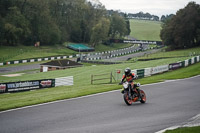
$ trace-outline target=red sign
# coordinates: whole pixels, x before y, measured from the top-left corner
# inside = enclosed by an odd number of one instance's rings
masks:
[[[0,84],[0,92],[5,92],[6,90],[6,84]]]
[[[50,87],[52,83],[52,81],[51,80],[47,80],[45,81],[41,81],[41,83],[39,83],[43,86],[41,87]]]
[[[117,70],[117,73],[120,74],[122,72],[119,70]]]

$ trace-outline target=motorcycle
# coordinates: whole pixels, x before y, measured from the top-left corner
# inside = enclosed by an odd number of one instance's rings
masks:
[[[144,91],[140,89],[139,90],[140,84],[141,83],[134,84],[134,91],[131,86],[131,82],[127,82],[127,81],[123,83],[122,82],[123,88],[124,89],[122,93],[123,93],[123,97],[125,102],[127,105],[131,105],[132,103],[140,101],[141,103],[145,103],[146,101],[146,95]],[[138,92],[138,91],[140,91],[140,98]]]

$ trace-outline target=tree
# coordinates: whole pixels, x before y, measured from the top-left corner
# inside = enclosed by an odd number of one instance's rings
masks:
[[[92,29],[91,39],[90,42],[94,48],[99,42],[102,42],[102,40],[106,40],[107,39],[110,25],[110,23],[109,19],[107,19],[103,17],[103,19],[102,17],[100,21],[99,19],[99,21]]]
[[[110,16],[104,6],[97,0],[91,2],[87,0],[23,0],[0,0],[0,44],[7,45],[15,45],[20,44],[29,45],[33,45],[35,42],[40,41],[42,45],[52,45],[58,43],[62,43],[67,41],[78,42],[90,43],[95,45],[110,36],[119,38],[130,33],[130,25],[128,19],[125,18],[125,14],[113,11],[113,14]],[[110,32],[108,34],[108,28]]]
[[[183,48],[187,48],[196,46],[200,45],[200,38],[199,40],[200,33],[199,35],[200,27],[200,5],[199,5],[194,2],[190,2],[185,8],[181,9],[177,12],[175,16],[174,16],[169,20],[168,20],[163,24],[160,36],[164,43],[164,44],[169,46],[173,49]]]
[[[111,20],[110,33],[109,33],[112,39],[113,38],[119,38],[123,36],[128,34],[127,24],[125,20],[122,16],[120,16],[116,13],[114,13],[111,18]]]
[[[167,21],[167,20],[172,18],[174,15],[175,14],[171,14],[169,15],[165,15],[167,16],[163,15],[161,17],[161,21],[163,22]]]
[[[31,40],[32,44],[36,42],[36,41],[40,41],[42,45],[43,44],[54,44],[59,42],[60,40],[60,36],[61,32],[59,28],[50,14],[49,5],[48,1],[33,0],[29,0],[24,7],[24,15],[29,21],[31,25],[31,29],[32,33],[29,39]]]
[[[6,21],[4,27],[4,36],[6,41],[8,45],[15,45],[19,43],[24,41],[24,37],[25,38],[30,35],[31,32],[29,28],[29,23],[27,19],[22,15],[17,7],[10,7],[9,9],[9,13],[7,15],[5,19]]]

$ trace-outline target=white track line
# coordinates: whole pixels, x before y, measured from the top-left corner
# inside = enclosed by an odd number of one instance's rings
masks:
[[[174,126],[161,130],[157,132],[154,133],[163,133],[168,130],[172,130],[183,127],[189,127],[200,126],[200,114],[199,114],[195,116],[188,120],[190,121],[184,124],[182,124],[175,126]]]

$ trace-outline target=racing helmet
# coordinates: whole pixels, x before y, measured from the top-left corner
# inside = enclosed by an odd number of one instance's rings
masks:
[[[124,75],[129,75],[131,73],[131,69],[130,68],[126,68],[124,72],[126,74]]]

